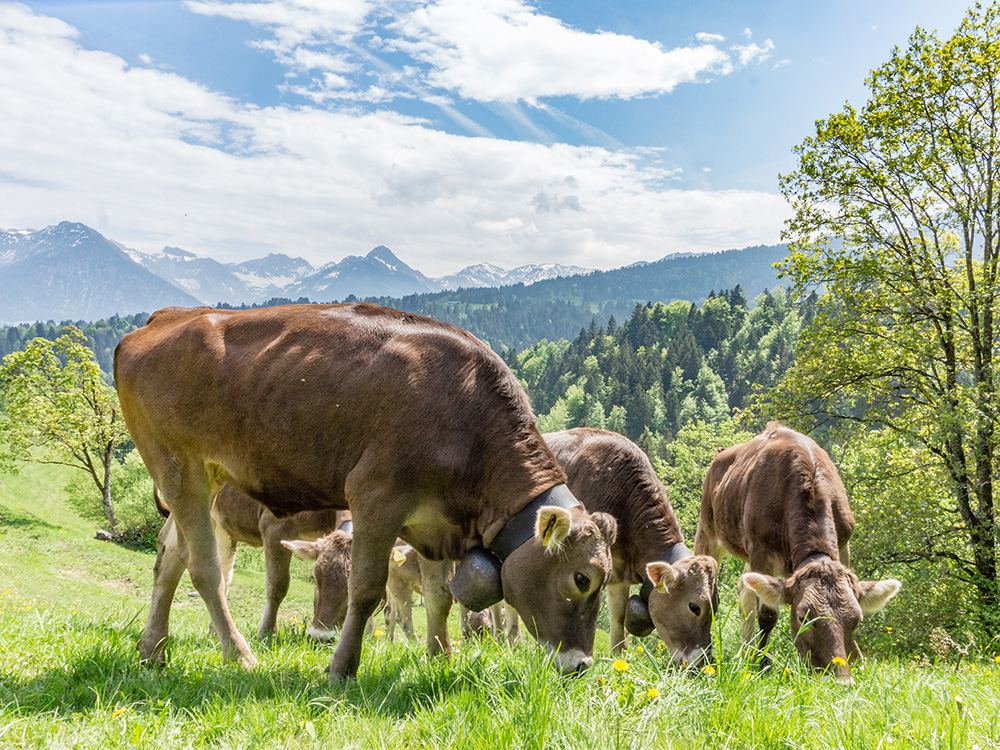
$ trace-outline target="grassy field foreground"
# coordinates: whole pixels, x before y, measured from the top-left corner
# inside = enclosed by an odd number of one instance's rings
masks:
[[[0,747],[194,747],[525,748],[1000,748],[1000,666],[991,657],[953,667],[909,660],[869,660],[855,672],[854,688],[832,686],[799,669],[785,636],[778,641],[775,668],[764,675],[746,667],[738,657],[732,622],[720,632],[721,660],[694,677],[667,665],[655,639],[647,639],[617,662],[608,655],[606,633],[599,633],[596,665],[583,679],[562,679],[543,663],[539,649],[530,641],[512,649],[489,641],[458,641],[452,660],[427,659],[421,646],[388,643],[381,633],[367,640],[359,679],[346,685],[331,685],[323,671],[331,655],[330,647],[309,644],[302,634],[312,610],[307,565],[295,563],[292,590],[281,616],[281,633],[270,643],[251,642],[261,662],[253,672],[223,664],[200,599],[189,597],[190,585],[182,581],[173,614],[168,666],[162,670],[141,667],[135,647],[146,612],[154,555],[93,540],[93,529],[74,516],[61,500],[66,471],[34,466],[19,477],[0,477]],[[263,593],[261,555],[241,553],[230,601],[244,631],[254,633]],[[424,612],[415,611],[418,628]]]

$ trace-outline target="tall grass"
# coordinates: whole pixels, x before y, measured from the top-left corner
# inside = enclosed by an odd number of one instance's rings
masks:
[[[856,669],[854,687],[835,686],[800,668],[783,622],[775,632],[771,669],[761,673],[741,656],[730,599],[717,628],[717,659],[712,668],[692,673],[672,665],[654,637],[639,641],[619,660],[607,653],[607,634],[599,631],[597,662],[582,679],[560,678],[531,641],[510,647],[487,640],[457,641],[452,659],[427,657],[423,646],[368,637],[358,679],[333,685],[325,672],[333,647],[311,644],[302,635],[312,607],[307,565],[298,566],[277,636],[267,643],[251,642],[261,664],[252,672],[223,663],[202,603],[179,588],[165,668],[140,666],[135,648],[147,608],[153,556],[94,540],[88,524],[67,514],[56,495],[39,498],[37,488],[62,485],[44,473],[0,482],[0,747],[111,748],[151,747],[428,748],[868,748],[1000,748],[1000,665],[985,653],[955,665],[908,658],[870,659]],[[263,596],[259,555],[244,555],[231,594],[232,608],[246,632],[254,632]]]

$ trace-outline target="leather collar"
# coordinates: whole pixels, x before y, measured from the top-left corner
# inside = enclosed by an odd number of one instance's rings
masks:
[[[682,560],[690,558],[694,556],[690,549],[682,542],[678,542],[667,549],[657,560],[671,565]],[[645,575],[639,594],[643,601],[648,603],[649,597],[654,587],[653,583],[649,577]]]
[[[544,506],[555,506],[567,509],[583,505],[575,497],[565,484],[559,484],[543,492],[512,517],[490,543],[489,548],[502,562],[514,551],[534,535],[538,509]]]

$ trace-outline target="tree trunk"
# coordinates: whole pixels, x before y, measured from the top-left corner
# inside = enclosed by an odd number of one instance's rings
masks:
[[[104,451],[103,461],[104,471],[104,480],[102,488],[102,499],[107,519],[112,533],[116,536],[120,534],[118,523],[111,499],[111,464],[113,457],[113,443],[108,443]]]

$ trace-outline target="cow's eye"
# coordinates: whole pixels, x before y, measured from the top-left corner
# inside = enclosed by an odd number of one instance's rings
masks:
[[[699,605],[693,602],[688,604],[690,611],[697,617],[699,617],[701,613],[701,609]]]
[[[589,590],[590,586],[590,578],[585,573],[577,572],[574,576],[574,580],[576,585],[581,592],[585,592]]]

